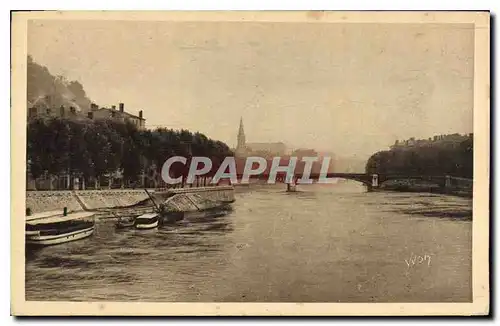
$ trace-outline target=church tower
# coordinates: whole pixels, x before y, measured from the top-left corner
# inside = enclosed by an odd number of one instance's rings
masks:
[[[240,122],[238,134],[237,139],[237,143],[236,152],[239,153],[243,153],[245,152],[246,142],[242,118],[240,118]]]

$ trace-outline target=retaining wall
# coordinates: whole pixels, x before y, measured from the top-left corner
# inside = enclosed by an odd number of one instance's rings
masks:
[[[149,197],[144,190],[125,190],[121,189],[119,190],[85,190],[75,191],[74,194],[79,200],[83,208],[87,210],[91,210],[105,208],[123,207],[132,205]]]
[[[69,211],[96,210],[106,208],[114,208],[130,206],[149,198],[148,194],[143,190],[128,189],[114,189],[110,190],[91,190],[59,191],[26,191],[26,208],[30,208],[33,213],[62,210],[66,206]],[[227,202],[234,202],[234,188],[229,186],[220,186],[218,187],[181,188],[165,190],[173,194],[180,193],[196,193],[206,199]],[[152,190],[149,192],[166,192],[159,190]]]
[[[83,210],[83,208],[74,194],[73,191],[28,191],[26,194],[26,208],[30,208],[33,213],[37,213],[51,211],[56,211],[60,210],[62,212],[64,207],[68,207],[68,211],[79,211]]]
[[[190,193],[195,193],[201,196],[206,199],[225,202],[232,202],[235,200],[234,193],[234,187],[230,186],[218,186],[214,187],[210,187],[188,188],[169,189],[168,192],[173,194]]]

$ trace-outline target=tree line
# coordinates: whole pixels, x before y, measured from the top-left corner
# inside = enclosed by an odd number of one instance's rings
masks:
[[[86,180],[95,180],[120,170],[125,182],[137,182],[144,173],[153,173],[159,177],[162,166],[166,159],[173,156],[183,156],[189,158],[193,156],[203,156],[212,158],[214,165],[223,161],[225,157],[234,155],[229,147],[221,141],[213,140],[198,132],[193,133],[187,130],[176,130],[164,128],[158,128],[154,130],[138,130],[133,124],[109,120],[76,120],[61,118],[38,118],[28,122],[27,133],[27,153],[28,167],[31,177],[35,179],[45,175],[68,175]],[[186,174],[186,165],[172,166],[173,177]]]
[[[442,176],[447,175],[466,178],[472,178],[473,174],[473,135],[469,135],[462,140],[457,142],[433,142],[423,146],[406,146],[394,148],[384,151],[377,152],[370,157],[366,165],[366,172],[371,174],[375,173],[380,174],[422,175],[437,176]]]

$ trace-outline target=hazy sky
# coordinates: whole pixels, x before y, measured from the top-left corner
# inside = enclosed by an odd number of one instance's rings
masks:
[[[138,110],[143,109],[148,126],[161,126],[199,131],[234,146],[240,117],[243,116],[247,142],[284,141],[290,148],[305,147],[331,151],[341,155],[369,155],[390,145],[397,139],[405,139],[413,136],[427,138],[435,134],[472,132],[474,34],[472,25],[303,23],[172,22],[90,21],[36,21],[29,24],[28,51],[37,63],[47,66],[53,74],[62,74],[83,84],[89,98],[103,107],[124,101],[125,109],[137,114]]]

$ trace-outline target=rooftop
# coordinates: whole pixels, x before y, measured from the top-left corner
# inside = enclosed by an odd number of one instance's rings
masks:
[[[110,108],[101,108],[97,111],[103,111],[116,112],[120,114],[129,116],[130,117],[142,120],[146,121],[145,120],[145,119],[136,115],[130,113],[125,111],[122,111]]]

